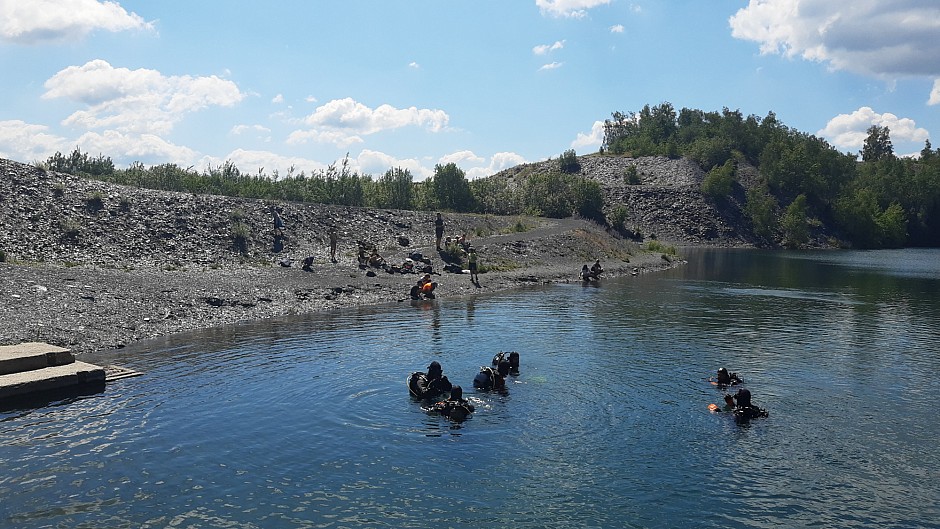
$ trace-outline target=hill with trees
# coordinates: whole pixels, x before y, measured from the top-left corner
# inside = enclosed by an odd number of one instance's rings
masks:
[[[127,185],[171,191],[338,205],[425,211],[447,211],[507,215],[525,214],[561,218],[575,215],[596,221],[631,238],[663,238],[678,242],[753,245],[770,247],[847,246],[866,248],[940,245],[940,155],[927,141],[918,159],[896,157],[887,127],[871,126],[860,157],[840,152],[821,138],[786,127],[772,112],[763,118],[727,109],[711,112],[685,108],[678,111],[668,102],[634,112],[615,112],[605,123],[604,143],[598,153],[580,157],[571,149],[554,159],[518,166],[485,178],[470,180],[456,164],[436,165],[433,177],[416,183],[408,169],[392,168],[378,178],[349,170],[348,161],[308,174],[291,167],[286,174],[245,173],[229,162],[200,171],[168,164],[146,167],[139,163],[118,170],[107,156],[92,157],[76,148],[69,156],[57,153],[41,164],[44,169]]]

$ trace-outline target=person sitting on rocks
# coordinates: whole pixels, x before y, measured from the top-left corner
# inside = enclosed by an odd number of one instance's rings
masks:
[[[437,283],[431,280],[431,274],[427,273],[419,280],[420,290],[422,295],[427,299],[434,299],[435,297],[434,293],[433,293],[437,286]]]
[[[597,259],[590,269],[595,278],[599,278],[601,274],[604,270],[600,263],[600,259]]]
[[[430,410],[436,412],[450,419],[459,422],[464,420],[470,416],[475,410],[474,406],[467,400],[462,398],[462,390],[461,386],[457,385],[451,388],[449,398],[435,404]]]
[[[579,275],[579,278],[583,281],[587,282],[588,281],[594,281],[599,278],[593,274],[586,264],[583,265]]]
[[[377,250],[373,250],[371,254],[368,259],[368,265],[377,268],[384,268],[386,264],[386,260],[378,254]]]
[[[435,299],[434,291],[437,285],[436,282],[431,281],[430,274],[426,274],[420,278],[419,278],[415,285],[411,287],[409,295],[412,300],[431,299]]]

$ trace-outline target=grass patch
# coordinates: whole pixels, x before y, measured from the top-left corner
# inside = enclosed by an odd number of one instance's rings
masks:
[[[502,230],[502,233],[523,233],[528,231],[534,228],[535,226],[531,226],[527,224],[521,219],[517,219],[513,224]]]
[[[90,193],[86,196],[85,201],[86,208],[89,212],[96,213],[104,208],[104,203],[102,193],[95,191]]]
[[[248,254],[248,243],[250,239],[250,228],[243,222],[237,221],[232,224],[231,233],[233,245],[235,250],[242,254]]]
[[[678,252],[676,246],[667,245],[657,240],[651,240],[646,245],[646,250],[653,252],[662,253],[666,260],[666,256],[670,256],[670,259],[678,256]]]
[[[495,262],[480,262],[478,265],[478,272],[482,274],[490,272],[506,272],[518,269],[522,266],[516,262],[499,260]]]
[[[72,218],[63,218],[59,220],[59,227],[62,233],[62,238],[67,239],[73,239],[78,236],[81,229],[81,224],[76,220]]]
[[[473,232],[475,236],[475,237],[479,238],[488,236],[492,233],[491,232],[490,230],[482,226],[477,226],[479,227],[474,228]]]

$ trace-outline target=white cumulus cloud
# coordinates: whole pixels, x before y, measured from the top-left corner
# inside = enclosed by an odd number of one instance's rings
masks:
[[[161,163],[173,163],[186,167],[192,165],[197,155],[196,151],[187,147],[174,144],[154,134],[144,133],[126,133],[115,130],[107,130],[102,132],[90,131],[80,136],[75,142],[83,152],[94,153],[105,153],[116,160],[120,159],[128,161],[140,161],[146,164]]]
[[[604,121],[595,121],[593,124],[590,132],[586,134],[581,132],[578,133],[576,139],[571,143],[571,147],[575,149],[586,148],[584,147],[593,148],[599,147],[602,145],[604,137]]]
[[[550,45],[538,45],[533,48],[533,53],[537,55],[542,55],[546,54],[551,51],[555,51],[564,47],[565,41],[561,40],[554,43]]]
[[[390,169],[399,168],[408,170],[412,175],[414,181],[423,181],[433,175],[433,168],[424,166],[419,160],[412,158],[401,159],[382,152],[364,149],[360,153],[355,159],[351,161],[351,168],[358,171],[363,174],[378,175],[382,175]]]
[[[260,133],[267,133],[271,132],[271,129],[262,125],[249,125],[241,124],[233,127],[230,132],[234,135],[240,135],[246,132],[253,131]]]
[[[620,24],[610,26],[609,31],[612,33],[623,33],[625,30],[624,26]]]
[[[468,150],[464,150],[449,154],[444,156],[439,159],[439,163],[443,165],[453,163],[460,167],[467,165],[478,165],[484,163],[485,159]]]
[[[233,82],[216,77],[166,76],[155,70],[115,68],[103,60],[92,60],[84,65],[65,68],[46,81],[44,99],[68,99],[87,105],[87,109],[77,111],[64,120],[64,124],[92,129],[109,128],[127,132],[167,134],[186,114],[211,106],[233,106],[246,97]]]
[[[465,172],[469,180],[490,176],[503,170],[521,164],[526,163],[526,159],[522,156],[516,153],[510,152],[501,152],[493,155],[488,162],[482,158],[478,158],[482,161],[479,165],[467,166],[460,166]]]
[[[562,67],[563,63],[559,62],[553,62],[544,65],[540,67],[538,71],[544,71],[556,69]]]
[[[940,75],[940,2],[925,0],[895,0],[888,2],[877,0],[750,0],[748,6],[739,10],[729,21],[734,37],[759,43],[761,53],[768,54],[774,53],[828,64],[831,68],[880,77]]]
[[[319,107],[311,114],[304,118],[304,123],[312,128],[305,130],[298,130],[291,133],[287,142],[296,144],[312,141],[336,144],[342,146],[362,142],[361,136],[411,126],[422,127],[432,132],[439,132],[445,129],[449,121],[449,116],[442,110],[412,107],[401,109],[385,104],[375,108],[371,108],[350,98],[344,98],[330,101]]]
[[[556,17],[581,18],[587,16],[587,10],[601,5],[605,5],[609,4],[611,0],[536,0],[536,5],[540,10],[544,14]]]
[[[849,114],[841,114],[829,120],[825,128],[817,132],[817,135],[824,137],[837,147],[846,150],[857,150],[862,147],[867,136],[867,129],[873,125],[889,128],[892,142],[900,141],[922,143],[928,138],[929,134],[926,129],[917,127],[915,121],[909,118],[901,118],[891,113],[878,114],[872,108],[865,106]]]
[[[286,141],[289,145],[297,145],[311,142],[332,144],[342,148],[346,148],[352,145],[365,142],[360,136],[341,131],[331,130],[297,130],[290,133]]]
[[[25,163],[44,160],[53,155],[56,151],[65,152],[70,148],[69,142],[64,138],[50,133],[47,126],[27,123],[20,120],[6,120],[0,122],[0,157],[19,161]]]
[[[933,87],[929,96],[928,105],[935,105],[940,104],[940,78],[934,81]]]
[[[226,161],[233,163],[240,171],[252,174],[260,172],[273,177],[276,170],[279,178],[286,177],[293,167],[293,175],[299,175],[301,171],[308,175],[327,168],[326,164],[313,160],[300,157],[286,156],[268,151],[248,150],[239,148],[232,151],[223,158],[205,156],[193,164],[200,170],[210,166],[215,167],[222,165]]]
[[[115,32],[129,30],[153,30],[153,25],[134,13],[129,13],[116,2],[91,0],[0,0],[0,39],[21,44],[32,44],[79,39],[96,30]]]

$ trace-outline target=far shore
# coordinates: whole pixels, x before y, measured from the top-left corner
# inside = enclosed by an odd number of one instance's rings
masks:
[[[294,260],[288,268],[274,264],[228,264],[216,268],[199,265],[178,268],[140,265],[131,267],[30,262],[0,263],[0,344],[39,341],[70,348],[76,355],[122,348],[139,341],[188,331],[272,318],[408,300],[408,291],[418,278],[418,274],[392,274],[376,269],[362,269],[351,255],[341,255],[335,264],[324,258],[316,259],[310,272],[301,270],[301,263]],[[506,269],[481,273],[479,284],[471,283],[469,275],[443,272],[433,248],[419,248],[434,261],[437,300],[503,292],[529,285],[577,281],[581,265],[593,263],[578,255],[577,247],[587,241],[611,239],[600,227],[584,220],[547,221],[543,228],[526,233],[497,236],[475,241],[484,264],[500,252],[500,265]],[[682,260],[642,249],[638,244],[617,240],[605,240],[603,263],[606,278],[630,275],[639,275],[676,266]],[[522,241],[531,250],[551,250],[555,257],[528,262],[523,256],[514,260],[496,249],[510,244],[521,245]]]

